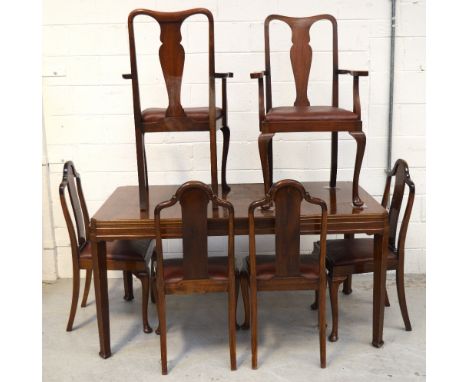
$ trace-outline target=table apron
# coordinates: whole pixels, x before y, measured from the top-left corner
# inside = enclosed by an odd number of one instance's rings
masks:
[[[150,221],[147,225],[142,222],[132,224],[119,222],[103,223],[96,222],[95,226],[90,228],[90,239],[96,241],[109,241],[121,239],[146,239],[155,237],[154,225]],[[386,219],[363,219],[361,221],[341,219],[336,221],[329,219],[327,233],[330,234],[350,234],[365,233],[370,235],[383,233]],[[162,238],[182,238],[182,233],[180,222],[169,222],[161,221]],[[208,236],[222,236],[226,235],[227,229],[227,221],[218,221],[208,220]],[[301,221],[301,234],[320,234],[320,223],[319,219],[309,219]],[[274,224],[271,219],[263,219],[256,222],[256,234],[275,234]],[[235,221],[235,235],[248,235],[248,219],[244,219]]]

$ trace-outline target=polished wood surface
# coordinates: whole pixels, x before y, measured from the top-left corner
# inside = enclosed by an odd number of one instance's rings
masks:
[[[327,233],[345,234],[366,233],[374,235],[374,290],[373,331],[372,342],[374,346],[382,346],[386,269],[386,257],[381,255],[386,251],[388,240],[388,212],[371,196],[362,187],[359,191],[365,208],[355,208],[351,201],[352,191],[352,182],[338,182],[335,188],[330,188],[327,182],[305,182],[303,187],[312,196],[322,199],[328,207],[328,220]],[[140,210],[138,186],[124,186],[116,189],[91,219],[90,233],[93,255],[97,314],[100,343],[100,354],[104,359],[111,355],[106,264],[105,259],[106,250],[105,241],[119,239],[154,238],[154,221],[150,213]],[[234,230],[236,235],[247,235],[249,231],[248,210],[250,202],[264,198],[264,186],[261,182],[254,184],[231,184],[231,191],[225,194],[219,192],[217,196],[233,205],[235,213]],[[160,225],[162,238],[182,238],[182,215],[180,209],[173,208],[162,211]],[[228,215],[223,208],[213,208],[210,202],[207,212],[208,235],[225,235],[228,227]],[[300,225],[300,233],[320,233],[320,207],[305,204],[301,212]],[[275,234],[274,208],[266,210],[258,209],[255,215],[255,234]],[[160,202],[170,199],[179,186],[150,186],[148,196],[150,210],[155,208]]]
[[[352,188],[352,182],[338,182],[336,188],[330,188],[327,182],[303,182],[304,187],[309,194],[324,200],[328,207],[329,218],[328,233],[364,232],[373,233],[382,229],[383,225],[382,221],[386,211],[377,201],[360,187],[361,196],[366,208],[355,208],[351,202]],[[121,237],[146,238],[154,237],[152,214],[139,210],[137,186],[124,186],[116,189],[92,218],[94,230],[101,238],[109,240]],[[248,209],[251,202],[264,197],[264,191],[263,184],[257,183],[231,184],[231,191],[224,195],[220,193],[218,196],[233,204],[235,212],[235,234],[248,235]],[[181,237],[177,230],[181,228],[181,209],[173,208],[163,213],[161,227],[165,237]],[[310,217],[301,221],[301,232],[320,232],[319,208],[311,205],[305,205],[301,213]],[[149,193],[149,206],[152,211],[160,201],[169,199],[176,191],[178,186],[166,185],[150,186]],[[227,222],[227,217],[222,211],[210,208],[208,212],[208,227],[210,235],[224,234]],[[274,221],[274,210],[261,210],[256,212],[256,230],[260,233],[273,233]]]
[[[382,207],[387,208],[390,195],[390,190],[393,178],[393,190],[388,213],[389,229],[387,248],[384,254],[387,260],[387,270],[396,270],[396,282],[398,299],[404,324],[407,331],[412,330],[406,303],[404,279],[405,241],[415,195],[415,185],[411,179],[407,162],[399,158],[395,164],[391,172],[387,177],[382,200]],[[341,283],[347,282],[343,290],[345,294],[350,294],[352,290],[351,286],[352,274],[370,273],[375,271],[373,248],[373,240],[366,238],[355,238],[350,234],[343,239],[327,241],[327,258],[326,265],[328,272],[333,325],[329,339],[333,342],[338,340],[338,290]],[[403,205],[405,190],[407,190],[408,197],[399,231],[398,226]],[[386,293],[386,306],[390,306]],[[316,302],[313,307],[317,306]]]
[[[146,9],[135,9],[128,15],[128,22],[131,74],[123,74],[123,79],[132,79],[132,88],[137,160],[139,187],[139,201],[141,210],[148,210],[147,192],[148,188],[148,168],[145,149],[145,132],[209,131],[210,149],[211,179],[213,190],[218,187],[217,155],[216,146],[216,129],[221,129],[223,137],[222,172],[222,187],[225,192],[229,190],[226,180],[226,164],[229,147],[230,135],[227,119],[227,90],[226,79],[233,77],[233,73],[215,73],[214,38],[214,27],[213,14],[206,8],[195,8],[176,12],[162,12]],[[185,52],[182,42],[181,27],[185,20],[194,15],[204,15],[208,22],[208,34],[207,38],[208,50],[207,69],[209,106],[200,108],[184,108],[181,103],[182,82],[185,60]],[[168,98],[168,108],[150,108],[141,110],[137,60],[134,25],[135,19],[141,16],[146,16],[152,18],[159,24],[161,45],[159,49],[159,59],[165,82]],[[222,109],[216,109],[215,79],[222,79]]]
[[[251,78],[258,80],[259,90],[259,125],[261,133],[258,139],[259,150],[262,166],[265,194],[271,186],[273,179],[273,138],[275,133],[296,132],[331,132],[331,165],[330,186],[334,187],[336,183],[338,156],[338,131],[347,132],[355,139],[357,146],[353,180],[352,202],[358,207],[363,205],[358,188],[360,172],[366,143],[366,137],[362,130],[361,111],[359,91],[359,77],[368,75],[368,71],[355,71],[338,68],[338,51],[337,20],[331,15],[325,14],[307,17],[291,17],[279,15],[269,15],[264,22],[265,54],[265,71],[251,73]],[[311,106],[307,95],[309,77],[312,64],[313,52],[310,44],[310,30],[313,24],[321,21],[331,22],[332,28],[332,49],[333,53],[332,74],[333,72],[331,106]],[[295,82],[296,98],[293,107],[273,107],[272,100],[272,73],[270,59],[270,24],[273,20],[286,23],[290,27],[292,45],[290,51],[290,59]],[[353,75],[353,112],[338,108],[339,75]],[[267,83],[264,91],[264,78]]]
[[[257,291],[306,290],[314,290],[319,291],[319,310],[318,319],[319,323],[320,363],[322,368],[326,368],[326,332],[325,301],[326,280],[325,261],[325,247],[320,246],[320,256],[316,261],[307,261],[306,257],[314,260],[311,255],[307,256],[300,256],[301,217],[308,218],[303,214],[302,207],[308,205],[312,205],[319,208],[320,224],[320,244],[325,245],[327,230],[327,204],[321,199],[312,197],[305,190],[302,184],[294,180],[281,180],[273,185],[265,197],[250,204],[248,212],[249,222],[249,254],[244,272],[248,274],[240,280],[245,284],[247,280],[250,291],[250,311],[252,366],[253,370],[257,368]],[[258,257],[259,267],[257,268],[256,233],[255,226],[255,210],[273,205],[275,212],[275,256],[262,255]]]

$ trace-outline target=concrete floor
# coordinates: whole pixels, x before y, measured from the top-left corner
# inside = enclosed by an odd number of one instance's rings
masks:
[[[109,280],[112,357],[104,361],[98,355],[99,345],[93,289],[86,309],[78,307],[73,333],[65,331],[71,298],[71,279],[63,279],[51,284],[43,284],[43,381],[50,381],[186,381],[381,381],[402,381],[425,380],[425,359],[426,335],[425,312],[425,276],[407,276],[407,299],[413,332],[405,332],[398,305],[393,277],[389,274],[388,288],[391,307],[386,309],[384,337],[385,344],[380,350],[371,346],[372,280],[368,275],[353,278],[353,294],[346,296],[340,293],[340,337],[337,343],[327,342],[327,369],[320,369],[317,315],[309,309],[314,292],[264,292],[259,294],[259,369],[250,369],[250,331],[237,331],[237,371],[230,371],[227,329],[227,296],[219,294],[184,296],[167,296],[168,325],[168,376],[161,376],[159,341],[157,335],[143,333],[140,318],[141,289],[138,281],[134,280],[135,298],[132,302],[123,301],[123,281],[116,279]],[[156,322],[154,306],[150,305],[150,319],[153,326]],[[327,307],[327,319],[331,325],[329,301]],[[242,317],[242,307],[237,316]]]

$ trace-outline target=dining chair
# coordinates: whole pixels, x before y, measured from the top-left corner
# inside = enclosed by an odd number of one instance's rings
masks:
[[[392,179],[394,179],[393,193],[388,211],[389,231],[389,238],[387,254],[387,270],[396,270],[396,281],[398,300],[406,331],[412,330],[407,308],[404,283],[405,242],[415,194],[415,185],[411,179],[407,162],[399,158],[387,177],[381,205],[387,209]],[[338,340],[338,291],[340,283],[345,282],[343,290],[344,294],[350,294],[352,290],[351,285],[352,275],[365,273],[374,272],[374,240],[370,238],[355,238],[351,235],[347,235],[344,239],[326,241],[326,265],[328,272],[333,327],[329,339],[333,342]],[[409,190],[406,205],[398,235],[398,224],[406,186]],[[386,289],[385,291],[385,305],[390,306]],[[316,253],[321,246],[317,244],[315,248]],[[316,302],[312,306],[312,310],[317,307]]]
[[[233,77],[233,73],[215,73],[214,36],[214,23],[212,13],[203,7],[175,12],[162,12],[145,9],[135,9],[128,15],[128,22],[131,74],[124,74],[123,78],[132,80],[133,103],[139,188],[140,206],[142,210],[148,210],[148,171],[145,147],[145,134],[154,132],[209,131],[210,146],[211,186],[216,194],[218,187],[217,153],[216,146],[216,132],[220,128],[223,134],[223,144],[221,174],[223,191],[230,191],[226,179],[226,165],[229,148],[230,132],[228,125],[227,85],[226,80]],[[181,91],[185,57],[185,50],[181,43],[182,39],[181,28],[184,21],[192,15],[205,15],[208,21],[208,51],[207,70],[209,103],[208,107],[183,107],[181,103]],[[159,24],[161,45],[159,49],[159,59],[165,82],[168,98],[168,106],[141,109],[139,82],[135,41],[134,20],[139,16],[149,16]],[[216,107],[215,79],[222,79],[222,108]]]
[[[93,266],[91,247],[89,236],[89,216],[82,188],[80,176],[71,160],[64,163],[63,177],[59,187],[60,200],[70,239],[73,270],[73,287],[71,307],[66,331],[72,331],[74,319],[76,313],[80,289],[80,270],[86,270],[86,277],[81,308],[86,306],[92,278]],[[116,240],[111,242],[106,242],[106,261],[108,270],[123,271],[124,291],[125,289],[124,299],[130,301],[134,298],[133,294],[132,275],[136,276],[142,283],[142,313],[143,329],[145,333],[151,333],[152,329],[148,322],[148,298],[150,291],[150,274],[148,264],[150,263],[154,247],[154,240]]]
[[[230,360],[231,370],[236,370],[236,310],[238,283],[236,284],[237,274],[235,266],[234,239],[234,206],[229,202],[218,198],[209,186],[199,181],[190,181],[183,184],[170,199],[157,205],[154,212],[155,220],[156,246],[156,276],[154,280],[158,315],[161,353],[162,374],[167,374],[167,348],[166,305],[165,298],[166,294],[184,294],[222,292],[228,292],[228,317]],[[182,239],[183,257],[175,259],[165,259],[162,248],[161,219],[161,214],[164,209],[174,206],[176,202],[180,204],[181,211]],[[227,218],[226,231],[228,240],[227,249],[227,256],[208,256],[208,210],[212,211],[213,216]],[[223,209],[208,208],[210,202]]]
[[[276,133],[299,132],[331,132],[331,164],[330,187],[336,187],[338,155],[338,132],[348,132],[355,140],[357,144],[353,181],[352,201],[355,206],[360,207],[364,204],[359,196],[359,177],[366,144],[366,136],[362,130],[361,109],[359,91],[359,77],[368,75],[368,71],[360,71],[339,69],[338,62],[337,20],[331,15],[324,14],[310,17],[290,17],[278,15],[269,15],[264,22],[265,54],[265,71],[251,73],[251,79],[258,79],[259,91],[259,120],[260,134],[258,142],[264,182],[265,194],[273,183],[273,138]],[[312,48],[309,43],[311,26],[321,20],[329,21],[332,26],[333,35],[332,42],[333,59],[332,70],[332,93],[331,106],[311,106],[308,96],[308,85],[313,53]],[[270,60],[270,25],[271,21],[280,21],[286,23],[291,29],[292,45],[290,51],[290,57],[295,84],[296,98],[293,106],[281,106],[273,107],[272,100],[272,72]],[[343,109],[338,107],[339,99],[339,75],[347,74],[353,76],[353,111]],[[264,78],[266,82],[266,95],[264,89]]]
[[[326,368],[326,337],[325,294],[326,288],[325,255],[325,246],[321,246],[320,257],[316,258],[309,255],[300,255],[301,219],[309,218],[301,215],[301,205],[304,200],[309,203],[320,206],[320,217],[309,217],[315,219],[316,226],[320,228],[320,242],[324,244],[326,240],[327,224],[327,206],[323,200],[312,197],[305,190],[302,184],[294,180],[281,180],[273,185],[264,198],[251,203],[248,210],[249,228],[249,255],[246,259],[240,282],[243,290],[250,290],[245,294],[250,301],[250,322],[245,322],[243,328],[251,326],[252,369],[257,369],[257,291],[319,290],[319,307],[318,311],[320,354],[320,364],[321,368]],[[275,255],[257,255],[256,248],[254,215],[256,208],[274,205],[275,225]]]

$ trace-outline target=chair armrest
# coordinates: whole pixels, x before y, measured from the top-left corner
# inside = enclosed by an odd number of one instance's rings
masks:
[[[251,79],[260,79],[264,77],[264,76],[268,74],[267,73],[266,71],[262,71],[258,72],[252,72],[250,75]]]
[[[122,78],[125,79],[132,79],[132,75],[130,74],[122,74]]]
[[[266,71],[263,71],[259,72],[254,72],[249,75],[253,79],[258,79],[259,109],[259,118],[260,122],[264,120],[265,116],[265,105],[264,96],[265,98],[264,91],[264,87],[263,80],[267,73]]]
[[[227,78],[233,78],[233,73],[231,72],[226,72],[224,73],[214,73],[214,78],[220,78],[218,79]]]
[[[339,74],[349,74],[354,77],[353,78],[353,112],[358,115],[359,119],[361,119],[361,110],[359,90],[359,77],[364,76],[368,76],[368,71],[358,71],[342,69],[338,69],[337,72]]]
[[[349,74],[354,77],[367,76],[369,75],[368,71],[358,71],[354,70],[338,69],[338,74]]]

